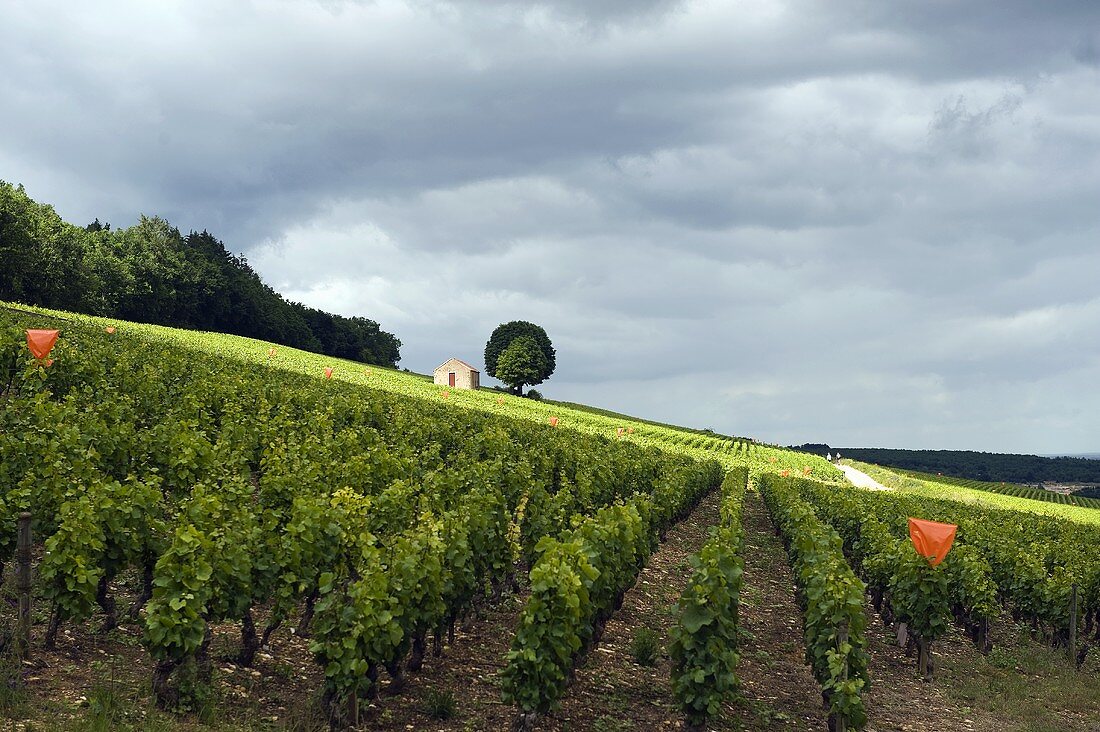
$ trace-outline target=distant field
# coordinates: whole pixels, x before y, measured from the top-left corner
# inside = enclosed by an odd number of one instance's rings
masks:
[[[981,489],[968,485],[975,482],[891,468],[850,460],[851,464],[877,480],[884,485],[899,491],[987,506],[991,508],[1000,508],[1058,517],[1082,523],[1100,524],[1100,510],[1084,506],[1008,494],[985,488]],[[1100,500],[1076,498],[1077,501],[1100,506]],[[1069,497],[1042,491],[1055,498],[1069,499]],[[1034,491],[1020,485],[1013,488]]]
[[[1038,488],[1007,482],[992,482],[945,476],[935,476],[917,471],[896,469],[900,473],[921,480],[927,480],[955,487],[990,492],[1013,497],[1095,509],[1100,507],[1100,499],[1065,494]]]
[[[1100,483],[1100,461],[1082,456],[1045,457],[1037,455],[983,452],[968,450],[917,450],[874,448],[837,448],[844,457],[894,468],[995,483],[1003,482],[1030,485],[1041,483],[1068,484],[1081,483]]]

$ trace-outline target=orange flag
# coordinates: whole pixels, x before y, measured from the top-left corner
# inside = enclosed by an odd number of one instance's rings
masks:
[[[908,521],[911,540],[918,553],[927,558],[931,566],[936,566],[941,563],[951,549],[956,535],[957,525],[934,522],[910,517]]]
[[[333,367],[325,367],[324,370],[324,377],[327,379],[331,379],[333,372]]]
[[[34,357],[40,361],[46,359],[58,339],[59,334],[59,330],[37,330],[27,329],[26,336],[28,347]]]
[[[556,427],[558,423],[558,417],[554,416],[553,416],[549,418],[549,423],[552,427]]]

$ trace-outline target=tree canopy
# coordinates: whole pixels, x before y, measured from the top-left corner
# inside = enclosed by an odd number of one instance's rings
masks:
[[[534,339],[528,336],[520,336],[511,342],[500,355],[497,363],[496,378],[512,387],[518,393],[522,393],[522,386],[542,383],[546,365],[546,358]]]
[[[1017,483],[1064,482],[1100,483],[1100,460],[1071,457],[1045,457],[1033,455],[992,453],[956,450],[915,450],[876,448],[837,448],[824,444],[808,444],[793,448],[820,455],[839,450],[844,457],[896,468],[990,482],[1004,481]]]
[[[552,375],[556,366],[556,354],[551,342],[543,328],[527,321],[512,321],[499,326],[493,331],[485,347],[484,359],[487,373],[512,387],[518,393],[522,393],[522,386],[540,384]]]
[[[65,223],[52,207],[33,201],[22,188],[0,181],[0,299],[47,307],[164,325],[225,332],[271,341],[328,355],[392,367],[400,360],[400,341],[369,318],[334,315],[287,300],[263,282],[244,257],[231,254],[220,240],[206,231],[183,234],[163,219],[143,217],[132,227],[117,230],[96,220],[85,228]]]

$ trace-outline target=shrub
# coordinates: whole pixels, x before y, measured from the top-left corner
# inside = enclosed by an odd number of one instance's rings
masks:
[[[642,627],[635,631],[631,645],[631,655],[636,663],[643,666],[652,666],[656,664],[662,650],[658,633],[649,628]]]
[[[428,692],[425,699],[425,712],[432,718],[438,720],[448,720],[455,716],[457,704],[453,692],[449,690],[445,690],[433,689]]]

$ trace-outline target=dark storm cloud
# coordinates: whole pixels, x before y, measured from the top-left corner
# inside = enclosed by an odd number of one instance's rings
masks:
[[[504,319],[525,318],[545,324],[559,351],[559,371],[546,387],[555,396],[780,441],[1067,452],[1096,450],[1100,348],[1092,335],[1100,324],[1097,202],[1100,198],[1100,7],[1091,2],[682,1],[328,0],[323,2],[187,3],[8,3],[0,11],[0,178],[18,181],[76,223],[99,217],[124,226],[141,213],[164,215],[181,228],[208,228],[247,256],[276,288],[315,306],[374,317],[403,338],[404,365],[423,372],[453,354],[477,362],[489,330]]]

